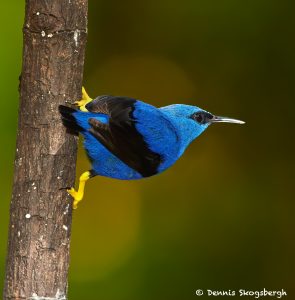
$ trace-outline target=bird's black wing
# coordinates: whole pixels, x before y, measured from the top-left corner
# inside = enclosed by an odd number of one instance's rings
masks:
[[[126,97],[100,96],[87,104],[86,109],[90,112],[107,114],[109,117],[109,122],[105,124],[94,118],[89,118],[89,123],[91,126],[90,133],[96,138],[113,154],[130,167],[138,172],[144,177],[148,177],[156,174],[159,166],[162,161],[161,155],[152,151],[148,146],[143,137],[137,130],[135,126],[136,122],[133,116],[134,106],[137,100]]]

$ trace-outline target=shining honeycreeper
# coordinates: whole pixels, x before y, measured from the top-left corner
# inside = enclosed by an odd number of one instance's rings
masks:
[[[222,122],[243,124],[243,121],[225,117],[215,116],[210,113],[195,106],[180,104],[175,104],[159,108],[129,97],[113,96],[100,96],[92,100],[83,87],[82,91],[83,99],[73,103],[77,108],[60,105],[59,110],[64,125],[72,131],[81,133],[84,137],[84,147],[93,168],[81,175],[78,190],[71,188],[67,189],[68,193],[74,197],[73,207],[77,208],[77,203],[83,199],[85,183],[89,178],[98,175],[125,180],[139,179],[159,174],[171,166],[178,160],[190,143],[202,133],[210,124]]]

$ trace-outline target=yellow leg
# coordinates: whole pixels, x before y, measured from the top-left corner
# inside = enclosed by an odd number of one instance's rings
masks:
[[[87,180],[91,177],[91,175],[90,171],[86,171],[88,172],[85,172],[80,176],[79,183],[78,191],[77,191],[73,188],[67,190],[67,191],[74,199],[73,205],[73,209],[76,209],[79,202],[83,199],[84,193],[85,184]]]
[[[86,111],[87,113],[87,108],[86,110],[85,105],[93,100],[94,99],[90,98],[86,91],[84,87],[82,87],[82,99],[74,102],[74,105],[78,106],[81,111]]]

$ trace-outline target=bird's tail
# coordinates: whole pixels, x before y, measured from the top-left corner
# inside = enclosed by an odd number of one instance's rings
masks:
[[[74,115],[74,114],[78,112],[77,110],[67,106],[61,105],[59,105],[59,111],[62,117],[62,121],[64,126],[70,130],[75,132],[79,132],[85,130],[79,125],[78,125],[77,121]]]

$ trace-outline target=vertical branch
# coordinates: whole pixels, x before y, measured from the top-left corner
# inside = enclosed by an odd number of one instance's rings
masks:
[[[77,141],[74,136],[67,134],[61,123],[57,105],[64,103],[66,99],[73,101],[81,97],[82,78],[87,31],[87,0],[26,0],[25,22],[23,30],[24,34],[23,62],[20,86],[20,103],[13,190],[11,205],[4,299],[66,299],[72,212],[72,201],[65,191],[59,191],[60,188],[74,185],[77,145]]]

